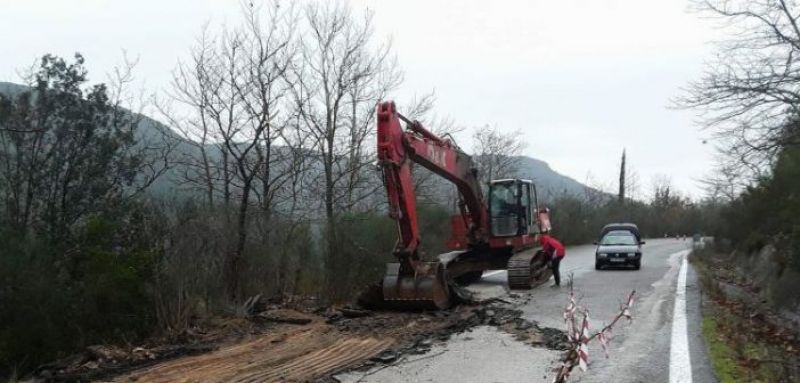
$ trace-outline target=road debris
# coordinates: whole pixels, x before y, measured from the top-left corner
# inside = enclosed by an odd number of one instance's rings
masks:
[[[269,321],[280,323],[284,323],[300,325],[306,325],[315,320],[315,317],[309,314],[305,314],[295,310],[279,309],[259,313],[256,317]]]
[[[87,347],[86,351],[38,367],[34,373],[35,379],[50,382],[81,382],[101,379],[153,364],[158,360],[163,360],[211,352],[216,348],[212,345],[167,345],[150,348],[140,347],[133,348],[129,351],[117,347],[96,345]]]
[[[412,355],[428,356],[432,348],[448,340],[452,335],[469,331],[478,326],[491,326],[513,335],[517,339],[533,347],[565,350],[570,346],[566,335],[558,329],[543,328],[521,317],[522,312],[514,308],[522,299],[475,301],[443,311],[404,312],[374,311],[351,305],[323,308],[293,307],[264,304],[262,298],[252,298],[248,307],[263,311],[221,322],[213,326],[191,326],[183,335],[185,343],[173,346],[141,345],[127,349],[98,345],[58,365],[40,368],[37,377],[49,381],[86,381],[97,380],[119,382],[143,381],[152,382],[225,382],[256,381],[267,382],[300,381],[334,381],[333,375],[350,370],[366,371],[402,362]]]
[[[371,312],[367,310],[357,309],[353,308],[343,307],[337,311],[341,312],[344,317],[351,318],[358,318],[367,316],[371,315]]]

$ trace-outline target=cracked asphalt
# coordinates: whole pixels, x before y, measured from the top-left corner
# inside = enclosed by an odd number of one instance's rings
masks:
[[[676,370],[692,370],[688,382],[716,382],[705,349],[700,330],[701,317],[699,284],[692,266],[687,263],[685,295],[685,319],[688,344],[675,345],[673,352],[689,353],[690,366],[670,361],[671,343],[677,283],[682,261],[691,242],[673,239],[654,239],[644,244],[642,269],[594,270],[594,246],[589,245],[569,247],[561,266],[563,284],[571,275],[580,305],[590,309],[590,327],[597,330],[613,318],[629,292],[636,289],[636,300],[632,311],[633,321],[620,323],[614,330],[614,336],[609,346],[609,359],[597,343],[591,345],[589,368],[585,373],[575,369],[570,382],[674,382],[677,376]],[[368,372],[358,371],[336,376],[343,382],[550,382],[561,355],[558,351],[528,346],[495,328],[481,326],[435,345],[427,354],[411,357],[390,366],[382,366]],[[507,291],[505,271],[488,271],[480,281],[469,288],[483,297],[503,297],[513,302],[523,313],[523,317],[542,326],[563,329],[563,310],[568,298],[568,288],[550,288],[551,282],[530,291]]]

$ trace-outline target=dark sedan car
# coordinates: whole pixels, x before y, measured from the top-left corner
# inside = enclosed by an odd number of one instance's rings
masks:
[[[638,236],[638,229],[635,233],[631,230],[621,229],[604,231],[601,238],[597,243],[595,269],[599,270],[606,266],[615,266],[632,265],[635,270],[640,269],[642,253],[641,247],[645,242],[640,240]]]

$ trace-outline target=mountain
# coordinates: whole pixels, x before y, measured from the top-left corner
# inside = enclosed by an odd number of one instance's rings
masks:
[[[588,187],[578,181],[554,171],[547,163],[541,160],[526,156],[519,156],[518,178],[531,179],[536,183],[540,197],[546,198],[558,195],[566,194],[578,197],[584,196]],[[168,127],[154,119],[142,115],[137,129],[137,139],[144,141],[167,139],[176,144],[172,154],[173,159],[184,159],[188,157],[195,157],[199,152],[199,148],[189,143]],[[195,192],[182,190],[174,185],[178,184],[185,169],[172,168],[151,186],[150,191],[158,195],[184,196],[195,195]],[[28,86],[5,82],[0,82],[0,95],[13,96],[25,91]],[[219,157],[218,148],[208,148],[208,152],[213,157]],[[441,179],[443,186],[447,184]]]
[[[583,197],[588,189],[592,190],[591,188],[567,176],[561,174],[555,171],[545,162],[541,160],[526,156],[518,156],[518,163],[517,178],[533,180],[537,187],[538,194],[545,198],[565,194],[578,197]]]
[[[180,154],[188,154],[197,149],[165,125],[155,120],[144,115],[134,115],[138,122],[134,135],[137,142],[148,147],[155,148],[160,146],[159,142],[170,142],[175,148],[171,157],[175,159],[181,158]],[[180,178],[181,170],[173,168],[168,170],[150,186],[148,190],[152,193],[158,195],[168,195],[174,192],[175,184]],[[28,90],[29,86],[13,83],[0,81],[0,95],[8,97],[14,97]]]
[[[0,81],[0,94],[4,95],[8,97],[12,97],[18,94],[24,92],[28,88],[27,86],[13,83],[5,82]]]

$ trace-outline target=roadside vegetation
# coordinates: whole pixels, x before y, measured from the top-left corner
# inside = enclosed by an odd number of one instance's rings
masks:
[[[774,245],[778,248],[780,274],[785,270],[800,271],[800,198],[800,129],[798,124],[800,63],[796,53],[800,47],[800,27],[797,15],[800,10],[794,2],[777,1],[707,0],[693,2],[697,11],[719,25],[727,36],[717,43],[717,55],[708,64],[704,76],[689,85],[687,94],[677,102],[677,106],[689,108],[698,112],[712,141],[718,149],[717,168],[704,182],[710,197],[721,203],[720,219],[714,227],[718,242],[727,246],[726,251],[738,251],[745,256],[756,256],[765,246]]]
[[[719,150],[716,169],[704,182],[710,197],[719,203],[718,220],[710,229],[715,238],[714,249],[694,256],[702,276],[710,307],[705,307],[704,332],[721,381],[798,381],[797,341],[800,330],[792,323],[800,311],[800,217],[800,131],[798,123],[800,107],[800,62],[797,54],[800,44],[799,8],[795,2],[777,1],[708,0],[694,2],[697,10],[719,25],[727,37],[717,43],[717,57],[709,63],[704,76],[690,85],[686,96],[677,105],[699,112],[708,133]]]
[[[717,377],[722,382],[791,382],[800,378],[800,359],[797,354],[800,344],[800,340],[792,323],[778,310],[772,309],[760,295],[758,286],[753,281],[752,276],[744,273],[730,262],[730,258],[710,247],[702,250],[696,250],[692,256],[692,261],[699,273],[703,289],[703,322],[701,327]]]
[[[723,336],[719,333],[716,320],[713,313],[705,313],[701,327],[703,335],[709,350],[709,355],[717,377],[721,383],[734,383],[738,381],[738,367],[736,363],[736,356],[733,349],[728,346],[723,340]]]

